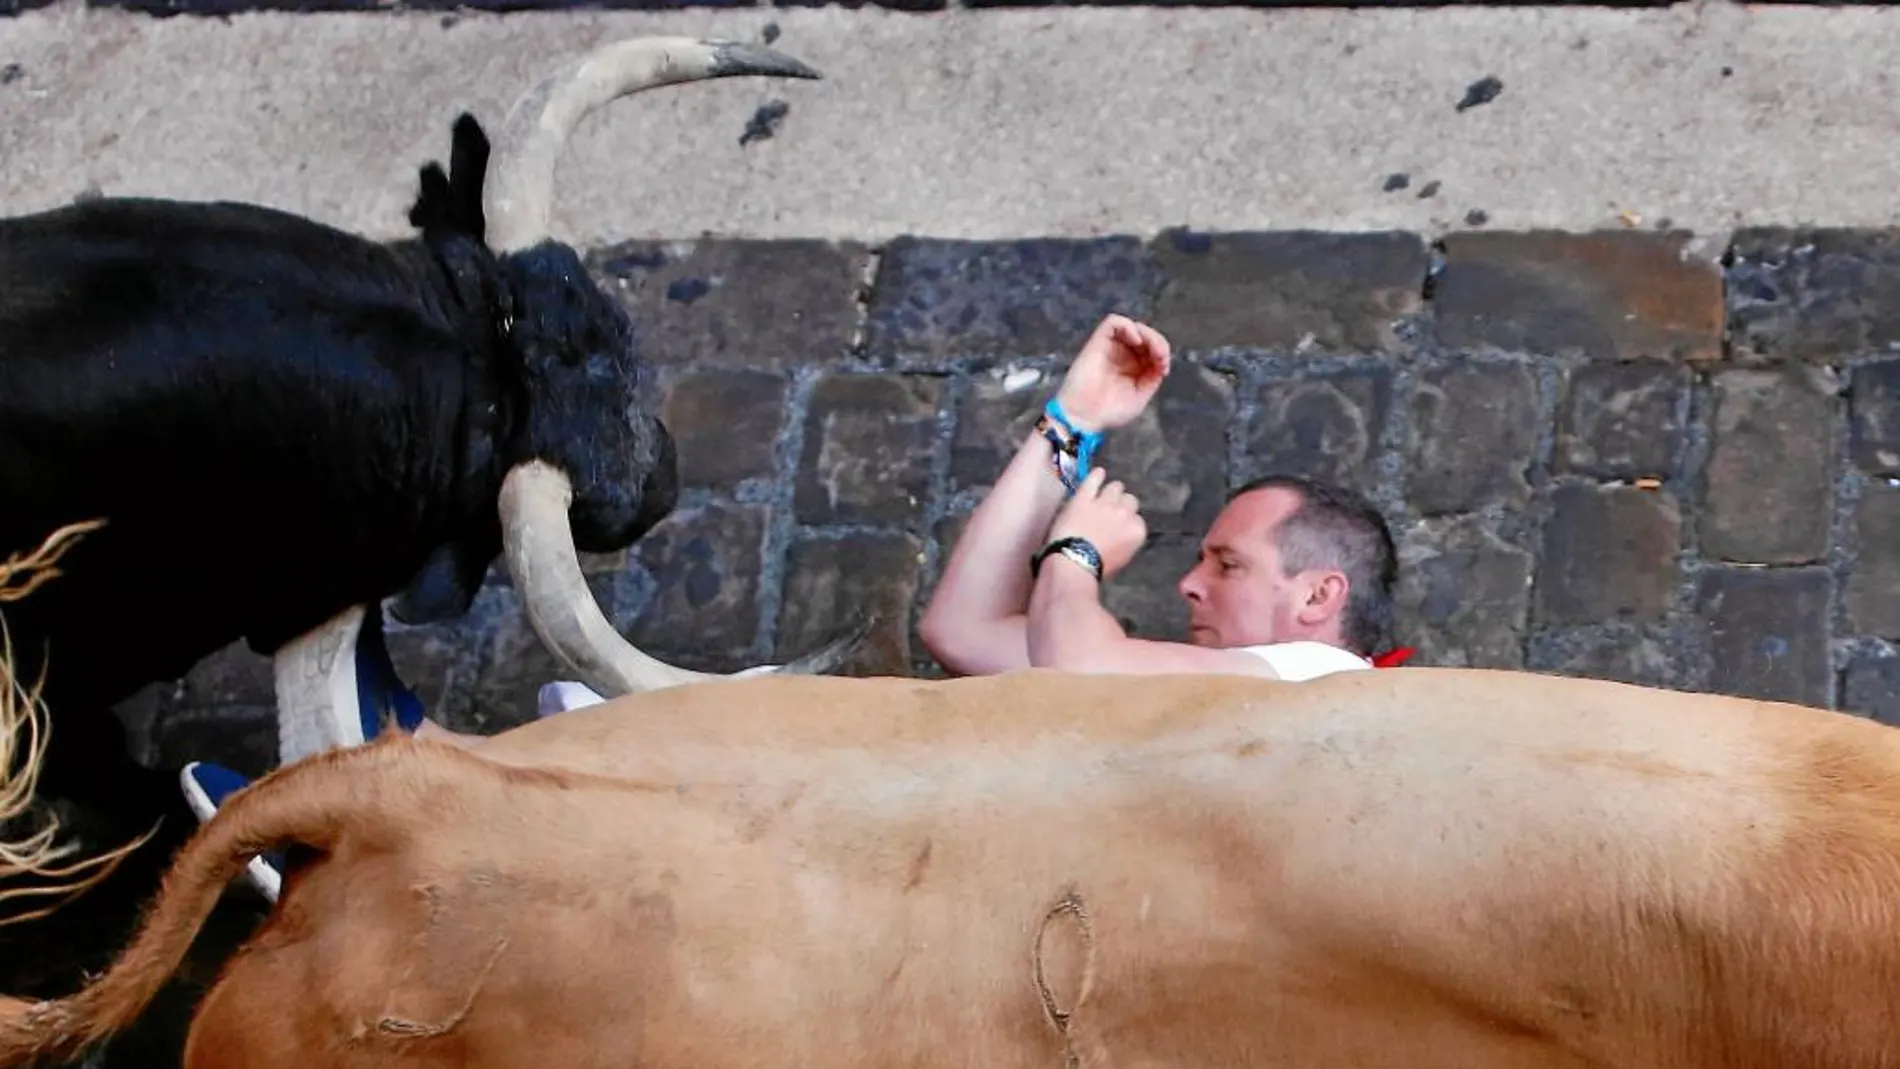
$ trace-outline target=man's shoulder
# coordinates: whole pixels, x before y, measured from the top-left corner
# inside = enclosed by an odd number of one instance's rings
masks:
[[[1282,680],[1301,681],[1341,671],[1366,670],[1372,667],[1369,661],[1343,648],[1312,640],[1293,641],[1238,647],[1237,651],[1253,654],[1267,661]]]

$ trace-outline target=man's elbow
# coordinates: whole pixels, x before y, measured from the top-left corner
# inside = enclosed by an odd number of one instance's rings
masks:
[[[918,639],[930,654],[934,658],[948,670],[957,670],[952,662],[956,660],[954,638],[954,628],[949,625],[937,602],[931,602],[918,620],[917,631]]]
[[[977,674],[978,644],[971,624],[942,609],[939,603],[932,602],[918,621],[917,633],[919,641],[944,670],[955,675]]]

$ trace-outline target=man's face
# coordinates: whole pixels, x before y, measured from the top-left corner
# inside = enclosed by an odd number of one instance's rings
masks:
[[[1307,638],[1326,640],[1337,625],[1316,619],[1309,603],[1314,575],[1285,576],[1276,542],[1280,523],[1299,508],[1300,496],[1292,489],[1269,487],[1239,495],[1222,510],[1203,539],[1199,561],[1177,584],[1189,607],[1190,642],[1205,647],[1234,647]]]

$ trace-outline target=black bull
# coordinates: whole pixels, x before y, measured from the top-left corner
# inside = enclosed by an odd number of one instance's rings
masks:
[[[651,86],[741,74],[817,78],[804,64],[768,49],[726,42],[644,38],[605,46],[537,85],[519,100],[494,145],[468,115],[456,122],[449,169],[426,165],[410,220],[420,233],[394,243],[376,243],[293,215],[244,204],[101,198],[0,223],[0,556],[31,549],[61,524],[105,520],[64,557],[61,576],[5,612],[22,676],[46,669],[45,696],[53,728],[41,791],[94,805],[145,828],[179,796],[172,777],[132,766],[112,706],[149,683],[183,677],[199,660],[239,639],[277,660],[279,703],[341,700],[326,653],[387,596],[406,622],[442,620],[465,612],[492,562],[503,552],[539,636],[576,677],[609,694],[677,683],[694,675],[647,657],[614,634],[586,589],[574,553],[625,549],[673,509],[678,483],[671,437],[637,398],[640,369],[628,315],[590,280],[576,251],[548,236],[554,166],[573,124],[610,99]],[[781,670],[821,672],[837,662],[842,642]]]

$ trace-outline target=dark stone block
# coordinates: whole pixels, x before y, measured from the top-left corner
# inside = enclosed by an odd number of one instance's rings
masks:
[[[1387,366],[1356,370],[1322,371],[1270,382],[1263,387],[1247,422],[1239,481],[1267,472],[1292,473],[1344,485],[1369,494],[1379,479],[1376,464],[1392,406],[1393,370]]]
[[[1398,643],[1418,647],[1418,665],[1516,668],[1522,665],[1522,639],[1528,611],[1529,590],[1535,563],[1529,551],[1504,539],[1482,516],[1466,515],[1427,519],[1397,534],[1400,577],[1395,594]]]
[[[1900,639],[1900,488],[1882,483],[1868,483],[1855,509],[1859,552],[1845,584],[1843,595],[1850,625],[1858,634]]]
[[[1867,363],[1853,369],[1847,393],[1849,413],[1850,452],[1853,463],[1867,473],[1886,476],[1900,475],[1900,358]]]
[[[275,679],[271,660],[252,651],[245,642],[238,641],[199,661],[188,675],[165,695],[167,705],[176,708],[204,708],[223,705],[252,706],[269,706],[275,703]]]
[[[1148,317],[1157,274],[1144,245],[1133,236],[1092,239],[1032,239],[1008,242],[961,241],[902,237],[887,244],[879,268],[866,331],[866,350],[873,359],[975,357],[1017,355],[1072,354],[1108,313],[1117,312],[1142,320]]]
[[[713,503],[677,511],[636,544],[632,554],[654,577],[656,590],[630,630],[629,640],[649,653],[688,668],[727,672],[749,666],[760,623],[759,605],[767,509],[763,506]]]
[[[1153,401],[1137,420],[1108,434],[1097,456],[1097,463],[1135,494],[1151,535],[1175,533],[1201,534],[1224,503],[1227,487],[1227,429],[1235,409],[1234,386],[1227,374],[1188,361],[1176,362]]]
[[[1422,236],[1408,233],[1253,232],[1210,234],[1175,229],[1161,234],[1151,245],[1164,277],[1152,321],[1178,351],[1228,347],[1393,353],[1409,349],[1397,326],[1419,312],[1431,252]]]
[[[520,612],[519,595],[510,587],[496,585],[480,590],[469,613],[456,621],[413,627],[390,624],[386,638],[391,658],[400,677],[423,703],[428,717],[457,731],[486,734],[509,720],[496,720],[495,713],[503,712],[498,703],[474,691],[475,681],[481,677],[483,657],[490,637],[502,624],[500,617],[510,611]],[[508,711],[530,713],[533,699],[525,709]]]
[[[1627,624],[1605,625],[1545,630],[1533,635],[1527,644],[1525,668],[1533,671],[1681,690],[1702,690],[1706,657],[1704,638],[1695,627],[1684,625],[1646,628]]]
[[[1440,345],[1450,349],[1493,348],[1516,353],[1583,356],[1601,359],[1657,358],[1692,363],[1712,363],[1722,355],[1723,291],[1719,266],[1687,256],[1688,234],[1617,230],[1579,234],[1556,232],[1462,232],[1444,238],[1445,264],[1434,285],[1433,303]]]
[[[221,764],[255,780],[277,766],[279,739],[274,699],[260,704],[223,704],[174,710],[155,721],[152,742],[158,768],[174,769],[194,760]]]
[[[1821,559],[1827,551],[1835,473],[1834,420],[1837,405],[1833,377],[1826,369],[1791,365],[1777,369],[1731,369],[1713,376],[1712,447],[1707,463],[1701,549],[1709,557],[1733,561],[1776,564],[1805,563]]]
[[[783,597],[778,621],[775,659],[783,661],[812,651],[867,617],[875,618],[874,628],[861,648],[836,675],[908,675],[912,661],[912,612],[918,593],[924,544],[908,534],[852,534],[837,537],[807,538],[795,542],[787,552]]]
[[[640,353],[653,366],[689,365],[697,369],[738,366],[778,371],[805,364],[831,365],[851,352],[860,317],[858,297],[871,254],[864,246],[812,240],[706,240],[695,242],[628,242],[592,251],[588,266],[610,292],[617,292],[633,314]]]
[[[950,445],[949,480],[954,491],[972,490],[986,495],[1033,428],[1046,402],[1060,385],[1061,369],[1052,376],[1040,376],[1031,382],[1018,383],[1000,369],[971,376],[967,392],[959,404]]]
[[[1408,449],[1408,498],[1421,514],[1474,510],[1496,502],[1520,503],[1529,493],[1526,471],[1532,461],[1541,421],[1537,385],[1529,369],[1520,365],[1463,364],[1424,371],[1419,376],[1411,406],[1412,437]]]
[[[1889,651],[1864,651],[1853,656],[1842,673],[1840,710],[1868,718],[1890,726],[1900,726],[1900,657]]]
[[[1663,478],[1674,472],[1685,437],[1685,416],[1692,372],[1682,367],[1642,361],[1584,365],[1572,375],[1559,415],[1555,448],[1555,466],[1560,470],[1608,479]]]
[[[1900,230],[1779,228],[1738,229],[1732,240],[1728,282],[1728,318],[1733,356],[1745,360],[1788,359],[1834,363],[1856,355],[1881,353],[1900,343]]]
[[[1681,540],[1681,517],[1674,495],[1631,487],[1565,483],[1549,490],[1553,512],[1543,527],[1543,546],[1535,593],[1536,618],[1541,625],[1658,621],[1669,611],[1679,578],[1676,562]]]
[[[745,480],[770,476],[774,470],[777,441],[787,408],[788,383],[781,375],[735,370],[683,373],[669,384],[661,416],[676,440],[682,484],[728,489]]]
[[[810,524],[902,524],[916,521],[926,508],[938,432],[942,380],[925,376],[849,373],[829,375],[820,382],[810,403],[794,497],[797,521]]]
[[[1711,656],[1709,688],[1717,693],[1826,706],[1830,695],[1830,638],[1827,623],[1830,576],[1824,568],[1765,569],[1711,566],[1702,573],[1695,612],[1708,621]]]
[[[965,507],[949,512],[938,520],[932,529],[932,536],[937,544],[936,567],[928,582],[933,585],[937,582],[953,547],[967,525],[970,514],[974,507],[973,503]]]
[[[1102,605],[1118,619],[1129,636],[1147,639],[1183,642],[1188,640],[1187,605],[1176,589],[1178,582],[1193,566],[1198,556],[1198,539],[1192,535],[1153,536],[1120,573],[1109,578],[1102,590]]]

